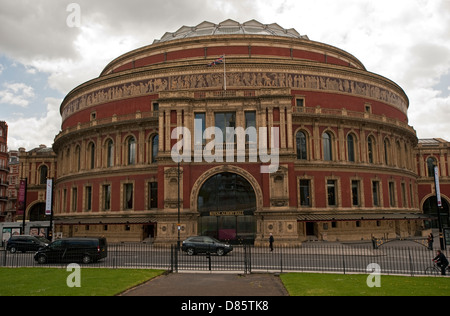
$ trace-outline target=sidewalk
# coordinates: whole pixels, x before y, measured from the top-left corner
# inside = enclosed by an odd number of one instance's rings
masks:
[[[160,276],[132,289],[120,294],[120,296],[288,296],[287,292],[278,276],[273,274],[252,274],[248,275],[203,273],[172,273]]]

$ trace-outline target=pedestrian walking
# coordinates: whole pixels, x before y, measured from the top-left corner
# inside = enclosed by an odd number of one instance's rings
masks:
[[[432,233],[431,232],[428,236],[427,241],[428,245],[428,249],[431,250],[433,250],[433,247],[434,237]]]
[[[273,237],[272,233],[270,233],[269,242],[270,251],[272,252],[273,250],[274,237]]]

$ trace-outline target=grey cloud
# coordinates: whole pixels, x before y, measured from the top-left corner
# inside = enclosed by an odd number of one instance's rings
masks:
[[[34,1],[18,0],[12,1],[0,0],[1,11],[0,12],[0,50],[6,55],[17,60],[26,61],[35,58],[50,58],[73,57],[76,55],[71,44],[78,34],[78,30],[67,28],[66,21],[67,16],[66,7],[69,2],[63,1],[42,1],[38,0]]]

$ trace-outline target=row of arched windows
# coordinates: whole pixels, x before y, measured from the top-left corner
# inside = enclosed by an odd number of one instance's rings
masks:
[[[387,165],[406,168],[410,168],[409,150],[406,144],[402,147],[399,141],[396,141],[395,152],[392,147],[390,139],[386,137],[383,141],[382,148],[378,147],[376,139],[373,135],[369,135],[366,140],[365,145],[366,157],[360,157],[358,152],[361,152],[360,143],[356,135],[352,133],[348,133],[346,139],[346,160],[349,162],[367,162],[371,164],[381,163]],[[321,159],[325,161],[333,161],[337,160],[338,146],[333,133],[326,131],[321,136],[321,144],[322,148]],[[305,130],[299,130],[296,134],[296,155],[298,160],[311,160],[310,137]]]
[[[63,173],[77,172],[83,169],[88,170],[90,170],[102,167],[109,168],[120,165],[132,166],[138,163],[137,154],[137,142],[135,136],[128,136],[122,144],[117,145],[112,138],[108,138],[103,144],[102,148],[97,148],[97,144],[93,141],[89,141],[86,146],[84,158],[82,152],[82,145],[77,144],[74,149],[74,155],[72,155],[69,147],[66,151],[66,170],[63,170]],[[159,136],[156,134],[150,137],[146,145],[146,153],[144,163],[155,163],[158,155],[159,141]],[[97,155],[101,155],[101,160],[97,160]],[[117,149],[121,153],[117,156]],[[83,158],[85,163],[83,168]]]

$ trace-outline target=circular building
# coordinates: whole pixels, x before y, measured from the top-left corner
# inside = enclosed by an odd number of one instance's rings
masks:
[[[127,53],[110,62],[98,77],[75,88],[66,97],[61,105],[62,129],[53,146],[58,162],[54,209],[57,231],[63,235],[80,236],[105,235],[110,241],[139,241],[151,238],[157,243],[171,243],[192,235],[210,235],[222,240],[266,244],[271,232],[278,244],[298,244],[305,240],[360,240],[375,237],[410,236],[420,230],[423,220],[416,197],[417,185],[413,151],[418,141],[414,129],[407,124],[408,97],[395,82],[366,70],[359,60],[341,49],[311,40],[292,29],[287,30],[276,24],[265,25],[253,20],[242,24],[230,19],[218,24],[204,22],[194,27],[184,26],[174,33],[168,33],[152,44]]]

